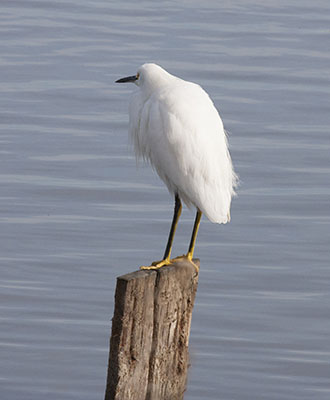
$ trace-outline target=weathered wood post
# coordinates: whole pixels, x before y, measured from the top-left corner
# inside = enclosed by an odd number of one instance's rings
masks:
[[[112,323],[112,332],[110,342],[110,350],[105,400],[182,400],[186,385],[189,358],[188,345],[192,313],[198,281],[198,274],[195,267],[188,260],[180,260],[169,266],[163,267],[158,270],[146,271],[142,270],[118,277],[115,298],[115,308]],[[199,265],[199,260],[194,260],[195,264]]]

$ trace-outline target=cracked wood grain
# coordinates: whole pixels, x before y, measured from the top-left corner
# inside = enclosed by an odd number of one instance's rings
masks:
[[[181,260],[171,265],[150,271],[137,271],[117,278],[117,284],[115,298],[115,308],[112,326],[108,372],[105,400],[181,400],[185,391],[189,361],[188,347],[192,313],[198,279],[195,268],[190,262]],[[200,260],[194,260],[198,266]]]

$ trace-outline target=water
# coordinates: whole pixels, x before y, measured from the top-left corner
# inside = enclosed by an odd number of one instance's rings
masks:
[[[127,105],[130,88],[113,84],[115,79],[134,73],[139,65],[147,61],[157,62],[176,75],[200,83],[212,96],[229,131],[234,163],[241,180],[239,195],[233,203],[231,225],[221,226],[202,221],[196,252],[201,261],[200,282],[194,311],[191,338],[191,364],[186,399],[257,400],[330,399],[330,310],[329,225],[330,189],[329,184],[330,6],[328,1],[273,1],[243,0],[215,2],[80,1],[36,1],[2,0],[0,8],[1,133],[0,256],[1,273],[0,396],[2,400],[77,399],[102,399],[105,387],[110,319],[112,315],[115,277],[162,256],[174,207],[165,187],[148,167],[136,167],[127,136]],[[187,247],[195,214],[185,209],[176,238],[174,253],[181,254]]]

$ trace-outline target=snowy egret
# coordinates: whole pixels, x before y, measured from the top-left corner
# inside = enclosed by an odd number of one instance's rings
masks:
[[[132,93],[129,109],[129,132],[133,139],[136,156],[150,162],[166,185],[175,200],[174,214],[168,240],[163,259],[141,269],[156,269],[169,264],[173,261],[170,257],[175,233],[182,208],[181,199],[188,207],[192,205],[196,207],[197,211],[188,252],[184,257],[192,262],[196,239],[202,214],[206,215],[211,222],[226,224],[230,219],[230,206],[237,180],[228,149],[227,140],[222,121],[212,101],[206,92],[197,84],[183,80],[172,75],[156,64],[148,63],[140,67],[136,75],[118,79],[116,83],[134,82],[138,89]]]

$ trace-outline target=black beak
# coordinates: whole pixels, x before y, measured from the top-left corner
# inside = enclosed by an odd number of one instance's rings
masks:
[[[116,81],[114,82],[116,83],[120,83],[133,82],[137,80],[138,78],[135,74],[134,76],[130,76],[119,79]]]

